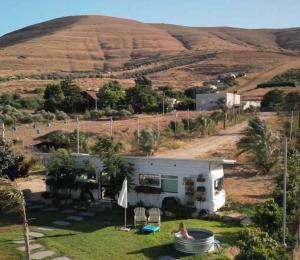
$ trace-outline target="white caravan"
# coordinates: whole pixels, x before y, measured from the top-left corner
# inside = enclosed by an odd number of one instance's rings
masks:
[[[128,194],[128,204],[135,205],[141,202],[146,206],[161,207],[170,199],[177,198],[184,205],[196,207],[197,211],[203,210],[214,212],[221,208],[225,203],[225,191],[223,185],[224,174],[223,167],[224,164],[234,164],[236,161],[226,160],[207,160],[189,159],[171,158],[149,157],[143,157],[123,156],[124,163],[132,165],[134,169],[133,184],[133,188]],[[76,159],[76,163],[79,168],[85,168],[87,160],[97,168],[97,180],[100,189],[91,191],[95,199],[101,199],[102,196],[99,193],[101,189],[99,180],[100,173],[102,172],[103,166],[99,157],[82,154],[73,154]],[[72,196],[76,197],[80,196],[79,192],[74,192]],[[50,159],[50,154],[44,154],[45,158]]]

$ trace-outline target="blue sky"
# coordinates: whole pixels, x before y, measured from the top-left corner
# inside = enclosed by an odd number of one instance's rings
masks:
[[[192,26],[230,26],[248,28],[277,28],[296,27],[300,26],[300,0],[0,0],[0,35],[36,23],[63,16],[91,14],[105,15],[128,18],[138,20],[144,22],[158,22],[178,24]]]

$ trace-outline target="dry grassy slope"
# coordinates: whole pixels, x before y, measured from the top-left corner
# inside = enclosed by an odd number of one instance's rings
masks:
[[[103,16],[74,16],[60,18],[24,28],[0,37],[0,75],[27,74],[34,74],[57,71],[86,71],[101,70],[106,67],[120,67],[128,62],[137,62],[144,58],[148,59],[156,57],[175,56],[180,53],[215,51],[220,52],[270,51],[277,52],[291,52],[300,50],[300,28],[280,30],[249,30],[233,28],[198,28],[161,24],[147,24],[129,20]]]

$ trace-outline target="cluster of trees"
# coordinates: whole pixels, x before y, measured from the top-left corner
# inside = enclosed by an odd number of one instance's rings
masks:
[[[65,81],[61,81],[60,84],[52,85],[48,85],[44,92],[44,109],[48,111],[53,112],[57,110],[61,110],[67,113],[79,113],[84,112],[88,107],[88,102],[87,98],[84,94],[80,87],[74,84],[71,81],[67,80]]]
[[[43,110],[37,111],[33,113],[30,112],[17,110],[16,108],[9,105],[3,106],[5,107],[0,108],[0,120],[7,126],[15,126],[17,123],[24,124],[32,123],[37,122],[49,122],[53,120],[55,118],[58,120],[66,120],[68,117],[66,113],[62,111],[57,110],[53,113]]]
[[[43,99],[36,97],[21,97],[21,95],[16,93],[12,94],[4,94],[0,96],[0,104],[2,107],[7,106],[9,106],[20,109],[25,109],[38,110],[43,109],[44,105]]]
[[[276,175],[275,182],[275,188],[273,192],[273,198],[263,204],[256,207],[252,219],[254,227],[244,230],[240,235],[240,239],[238,243],[241,251],[237,259],[289,259],[285,249],[281,244],[283,239],[283,234],[282,230],[283,222],[283,175],[278,164],[280,160],[280,141],[268,128],[265,122],[256,117],[249,120],[248,126],[243,133],[244,135],[237,144],[240,153],[247,152],[254,163],[259,173],[266,174],[272,173]],[[290,141],[288,156],[288,175],[286,201],[287,209],[286,213],[288,222],[293,225],[298,226],[300,211],[300,185],[300,154],[299,145],[300,141],[299,134],[292,136],[295,140]],[[286,233],[286,241],[290,247],[294,247],[294,242],[287,228]]]
[[[0,140],[0,159],[1,157],[0,164],[0,177],[7,177],[11,180],[15,180],[17,178],[27,176],[28,172],[29,165],[24,161],[24,157],[21,155],[16,155],[11,148],[10,144],[8,143],[1,137]]]
[[[291,111],[292,110],[299,109],[300,107],[300,93],[296,91],[285,94],[284,91],[278,89],[274,89],[265,94],[262,100],[261,106],[262,110],[266,111],[279,110]]]

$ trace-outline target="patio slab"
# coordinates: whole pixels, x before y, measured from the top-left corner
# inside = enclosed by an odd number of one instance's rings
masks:
[[[13,242],[11,243],[18,244],[25,244],[25,242],[23,238],[20,239],[11,241]],[[30,239],[29,242],[33,242],[35,240]]]
[[[55,255],[55,252],[51,251],[41,251],[37,252],[31,255],[31,258],[34,260],[38,260],[43,259],[47,257],[49,257]]]
[[[54,225],[61,226],[69,226],[71,223],[67,221],[54,221],[52,222]]]
[[[44,205],[31,205],[33,206],[29,206],[28,209],[32,210],[35,209],[41,209],[45,207]]]
[[[54,258],[51,260],[72,260],[68,257],[64,256],[60,257]]]
[[[80,212],[79,215],[82,216],[92,217],[96,215],[95,214],[94,212]]]
[[[29,232],[29,236],[35,238],[40,238],[46,236],[42,233],[36,232]]]
[[[80,216],[71,216],[67,218],[67,220],[76,221],[78,221],[79,222],[84,220],[84,218]]]
[[[64,209],[66,210],[62,210],[61,213],[66,214],[71,214],[76,212],[76,210],[72,209]]]
[[[51,208],[46,208],[42,211],[48,212],[52,212],[57,211],[60,209],[55,207],[49,207]]]
[[[42,227],[37,227],[38,230],[46,231],[50,231],[55,230],[55,227],[49,226],[40,226]]]
[[[30,250],[41,249],[39,248],[44,247],[40,244],[33,244],[31,245],[30,246]],[[25,251],[25,246],[24,246],[17,248],[17,249],[21,251]]]

